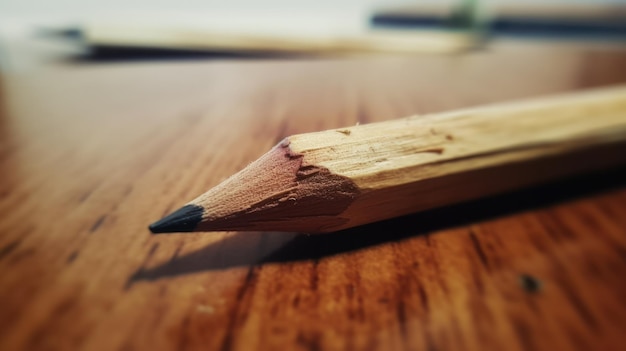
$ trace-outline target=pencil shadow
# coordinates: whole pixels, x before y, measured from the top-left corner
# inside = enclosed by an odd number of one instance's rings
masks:
[[[106,46],[90,46],[88,51],[84,53],[68,57],[66,61],[73,63],[113,63],[135,61],[158,61],[211,60],[259,60],[282,59],[294,59],[307,57],[312,55],[289,53],[284,53],[265,51],[228,50],[172,49],[162,48],[140,47]]]
[[[264,50],[252,50],[238,49],[182,48],[141,45],[90,44],[86,38],[84,31],[78,27],[72,27],[59,30],[48,28],[37,28],[35,33],[38,37],[53,40],[62,40],[68,43],[72,43],[76,46],[83,48],[82,52],[68,55],[62,61],[75,64],[106,63],[118,63],[142,61],[216,60],[252,60],[275,59],[293,59],[311,57],[316,56],[309,53],[283,52]]]
[[[294,233],[238,233],[219,242],[183,256],[173,257],[170,261],[151,268],[141,268],[130,279],[129,283],[203,271],[218,270],[241,266],[248,266],[261,264],[313,260],[366,248],[372,246],[427,234],[431,232],[465,225],[495,218],[522,211],[544,207],[581,197],[626,187],[626,166],[604,172],[591,174],[562,180],[558,182],[523,190],[405,216],[332,233],[310,235]]]

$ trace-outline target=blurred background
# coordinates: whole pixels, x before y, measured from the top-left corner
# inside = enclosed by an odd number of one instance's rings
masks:
[[[92,59],[121,59],[188,58],[214,54],[233,56],[288,54],[302,55],[389,52],[393,53],[454,52],[483,48],[491,39],[594,41],[621,43],[626,37],[626,2],[619,0],[522,1],[506,0],[460,0],[430,1],[400,0],[391,1],[371,0],[304,0],[294,1],[278,0],[256,1],[251,0],[219,1],[211,0],[159,1],[137,0],[83,1],[75,0],[0,0],[0,63],[3,69],[19,69],[53,57],[72,55]]]

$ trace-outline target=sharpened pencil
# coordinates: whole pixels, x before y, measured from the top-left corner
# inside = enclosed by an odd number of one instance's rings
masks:
[[[530,186],[573,174],[597,170],[626,163],[626,85],[534,100],[481,107],[446,113],[432,114],[287,137],[267,153],[222,183],[150,226],[152,233],[208,231],[266,231],[330,232]]]

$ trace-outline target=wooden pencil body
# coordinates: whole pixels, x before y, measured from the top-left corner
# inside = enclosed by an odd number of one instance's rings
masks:
[[[323,232],[334,231],[407,214],[491,195],[577,173],[595,170],[626,162],[626,87],[612,88],[518,103],[495,105],[440,114],[418,116],[366,125],[291,136],[244,169],[174,213],[151,226],[153,232],[248,230]]]
[[[356,184],[360,193],[346,210],[338,216],[346,220],[340,226],[318,227],[320,231],[336,230],[507,191],[573,174],[600,169],[626,161],[626,88],[616,88],[533,101],[471,109],[451,113],[411,117],[403,119],[322,132],[297,135],[289,138],[291,151],[303,155],[304,162],[328,169],[330,173],[346,177]]]

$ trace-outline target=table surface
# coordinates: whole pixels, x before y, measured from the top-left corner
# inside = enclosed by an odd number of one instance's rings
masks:
[[[467,54],[447,56],[378,56],[339,58],[55,65],[2,75],[0,131],[0,349],[5,350],[475,350],[514,350],[619,349],[626,324],[626,195],[624,170],[618,169],[340,232],[322,235],[290,233],[205,233],[150,236],[147,225],[203,192],[246,165],[284,137],[293,134],[495,102],[537,96],[626,81],[626,51],[607,48],[525,44],[499,46]]]

